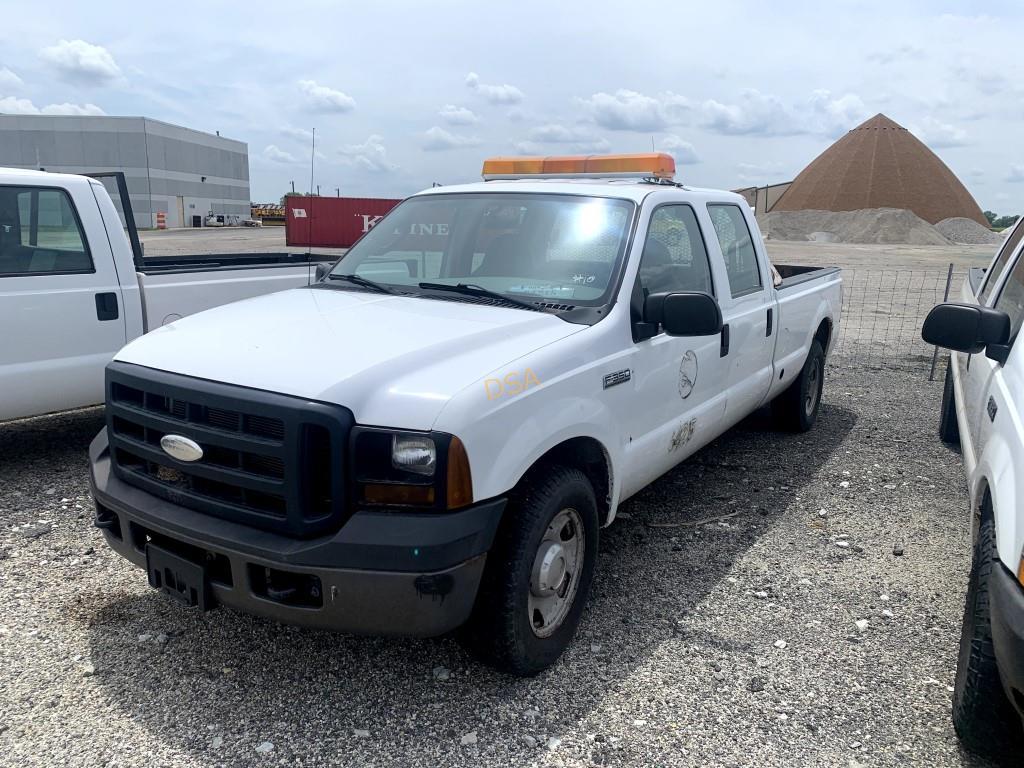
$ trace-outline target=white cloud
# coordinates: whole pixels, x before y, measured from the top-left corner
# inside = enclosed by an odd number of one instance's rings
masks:
[[[439,111],[439,116],[446,122],[451,125],[470,125],[475,124],[480,121],[477,115],[467,108],[450,104],[446,104]]]
[[[299,142],[308,143],[312,141],[313,134],[311,130],[288,125],[281,128],[280,132],[282,135]]]
[[[0,114],[39,114],[39,109],[28,99],[9,96],[0,98]]]
[[[1010,166],[1008,172],[1004,177],[1004,181],[1012,183],[1020,183],[1024,182],[1024,165],[1015,164]]]
[[[92,103],[80,104],[66,103],[52,104],[45,106],[40,110],[42,114],[49,115],[101,116],[106,114],[104,110]]]
[[[521,154],[544,154],[543,144],[552,144],[567,145],[572,151],[582,153],[594,153],[607,152],[611,146],[609,141],[605,138],[596,136],[586,129],[575,127],[569,127],[559,124],[545,124],[534,128],[530,131],[528,140],[516,143],[515,148]]]
[[[23,80],[15,73],[7,67],[0,67],[0,89],[7,90],[16,90],[22,88],[24,84]]]
[[[69,40],[62,39],[55,45],[43,48],[39,52],[40,57],[55,68],[64,78],[73,82],[90,85],[103,85],[121,77],[121,71],[113,57],[106,48],[79,39]]]
[[[932,149],[964,146],[969,143],[966,131],[954,125],[942,122],[930,116],[923,119],[921,123],[911,128],[911,132]]]
[[[669,135],[664,138],[661,143],[661,149],[671,155],[680,164],[695,164],[701,161],[700,157],[692,143],[686,141],[675,135]]]
[[[282,150],[272,144],[265,147],[262,154],[267,159],[273,162],[284,163],[295,163],[296,159],[291,153]]]
[[[442,151],[460,148],[477,146],[482,142],[477,137],[454,134],[438,126],[433,126],[423,134],[422,149],[429,151]]]
[[[464,83],[471,89],[475,91],[487,101],[493,104],[505,105],[519,103],[524,99],[524,93],[514,85],[506,84],[497,85],[481,83],[478,75],[474,72],[469,72]]]
[[[737,177],[744,182],[760,185],[774,183],[778,181],[783,168],[782,163],[773,161],[751,163],[747,162],[737,162]]]
[[[346,113],[355,109],[356,103],[354,99],[343,92],[321,85],[312,80],[300,80],[297,85],[305,98],[306,106],[310,109],[321,112]]]
[[[375,173],[387,173],[395,170],[399,167],[387,158],[387,152],[380,135],[370,135],[364,143],[345,145],[339,151],[345,162]]]
[[[54,115],[101,116],[107,114],[101,108],[91,103],[81,104],[68,103],[52,104],[39,108],[29,99],[13,97],[2,97],[0,101],[0,113],[28,115]]]
[[[923,59],[925,55],[925,51],[922,47],[912,44],[905,44],[888,50],[872,52],[866,56],[867,61],[874,62],[885,65],[898,61],[916,60]]]
[[[688,99],[670,92],[654,97],[630,90],[621,89],[612,94],[600,92],[579,101],[595,122],[606,129],[646,132],[663,130],[667,125],[682,120],[691,107]]]
[[[712,100],[705,101],[701,108],[701,122],[704,127],[714,132],[727,135],[789,136],[803,134],[814,134],[835,137],[854,127],[866,116],[866,108],[859,96],[850,93],[834,99],[828,90],[815,90],[804,104],[790,106],[774,95],[761,93],[755,89],[744,89],[736,104],[727,104]]]

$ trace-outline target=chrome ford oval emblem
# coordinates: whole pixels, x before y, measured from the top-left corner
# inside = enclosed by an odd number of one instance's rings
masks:
[[[193,462],[197,461],[203,457],[203,450],[201,446],[194,441],[184,436],[173,434],[163,435],[160,441],[160,445],[164,452],[174,458],[184,462]]]

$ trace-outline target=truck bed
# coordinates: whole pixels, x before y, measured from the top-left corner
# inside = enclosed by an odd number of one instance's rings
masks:
[[[839,272],[839,267],[816,267],[797,265],[772,264],[783,279],[776,289],[780,291],[820,277]]]

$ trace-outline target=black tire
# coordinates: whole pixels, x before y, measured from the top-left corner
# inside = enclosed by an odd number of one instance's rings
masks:
[[[996,759],[1019,756],[1023,740],[1020,719],[1007,698],[1001,683],[992,640],[989,595],[989,579],[993,568],[998,566],[995,542],[995,526],[990,502],[986,498],[974,549],[964,612],[952,706],[952,717],[955,730],[964,746],[973,752]]]
[[[512,494],[487,562],[480,589],[471,618],[460,634],[460,640],[474,656],[499,670],[519,676],[535,675],[555,662],[572,640],[588,596],[597,558],[599,521],[594,490],[588,478],[579,470],[555,465],[528,476]],[[547,636],[538,636],[530,615],[531,580],[538,551],[550,526],[566,510],[575,510],[582,525],[582,565],[574,570],[580,575],[563,617]]]
[[[959,445],[960,438],[955,406],[954,386],[952,372],[952,357],[948,358],[943,390],[939,429],[940,438],[947,443]]]
[[[772,410],[776,424],[782,429],[795,432],[806,432],[814,425],[820,408],[825,368],[824,351],[819,341],[813,340],[811,346],[800,374],[789,387],[772,401]]]

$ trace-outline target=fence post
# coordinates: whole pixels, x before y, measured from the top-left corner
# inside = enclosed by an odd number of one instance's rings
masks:
[[[948,267],[947,278],[944,292],[943,301],[944,302],[948,301],[950,286],[955,264],[950,263]],[[934,376],[939,350],[938,346],[935,345],[929,377],[930,382],[934,380]]]

